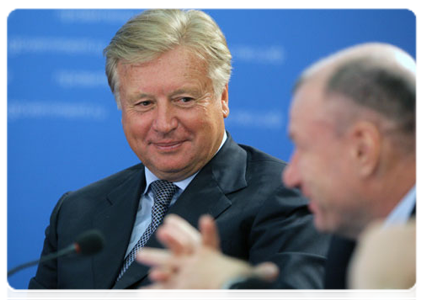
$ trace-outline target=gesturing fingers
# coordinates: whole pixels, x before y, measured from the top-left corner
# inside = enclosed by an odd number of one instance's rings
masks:
[[[201,244],[201,236],[199,232],[186,221],[180,217],[175,215],[170,215],[165,218],[164,223],[161,227],[157,230],[156,235],[159,241],[176,255],[189,254],[193,252],[195,248]]]
[[[136,258],[137,262],[150,266],[164,266],[164,265],[173,267],[174,263],[175,260],[172,258],[172,254],[167,250],[152,248],[146,248],[148,247],[141,249],[137,254]]]
[[[201,217],[199,221],[199,225],[202,237],[202,244],[207,247],[210,247],[216,250],[220,250],[220,240],[218,230],[215,222],[213,218],[209,215],[205,215]]]

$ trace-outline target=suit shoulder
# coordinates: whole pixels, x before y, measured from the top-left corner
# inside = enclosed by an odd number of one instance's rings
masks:
[[[114,189],[124,183],[131,179],[135,176],[139,175],[141,171],[144,167],[142,164],[138,164],[118,172],[88,185],[70,193],[69,196],[77,196],[77,197],[82,195],[87,196],[97,196],[100,194],[107,194]]]
[[[247,153],[247,159],[249,163],[257,163],[273,165],[282,169],[288,164],[284,161],[260,150],[251,146],[244,145],[240,144],[239,146],[244,149]]]
[[[246,164],[246,179],[249,184],[255,188],[259,188],[262,186],[266,186],[268,191],[275,189],[285,189],[285,188],[281,181],[281,175],[287,163],[282,160],[268,154],[262,151],[250,146],[242,145],[238,145],[247,153]]]

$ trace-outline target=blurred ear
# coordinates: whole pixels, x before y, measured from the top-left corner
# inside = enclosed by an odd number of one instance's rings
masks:
[[[228,97],[228,84],[226,84],[223,90],[221,97],[222,113],[224,118],[227,118],[229,115]]]
[[[351,140],[351,154],[359,175],[363,177],[367,177],[373,174],[377,168],[381,158],[381,148],[382,136],[377,126],[371,122],[361,121],[352,126],[349,132],[349,136]]]

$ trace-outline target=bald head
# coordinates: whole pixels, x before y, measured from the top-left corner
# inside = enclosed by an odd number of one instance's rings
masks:
[[[333,75],[334,70],[349,62],[364,59],[371,61],[373,65],[389,69],[394,72],[398,72],[408,80],[415,81],[416,65],[414,59],[407,53],[401,49],[393,45],[380,43],[367,43],[354,46],[340,51],[320,60],[304,71],[301,78],[301,82],[312,78],[317,75],[320,77]]]
[[[414,59],[404,51],[392,45],[376,43],[368,43],[346,49],[324,59],[315,64],[305,71],[295,89],[297,89],[307,82],[317,82],[321,87],[328,101],[335,101],[342,98],[361,108],[365,108],[391,123],[395,129],[402,135],[407,135],[410,139],[415,140],[415,114],[416,88],[415,79],[416,65]]]

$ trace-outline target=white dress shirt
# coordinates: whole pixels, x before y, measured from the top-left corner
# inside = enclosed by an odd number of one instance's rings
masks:
[[[416,187],[414,186],[403,198],[392,211],[384,221],[384,226],[385,228],[391,225],[398,224],[405,224],[409,219],[416,204]]]

